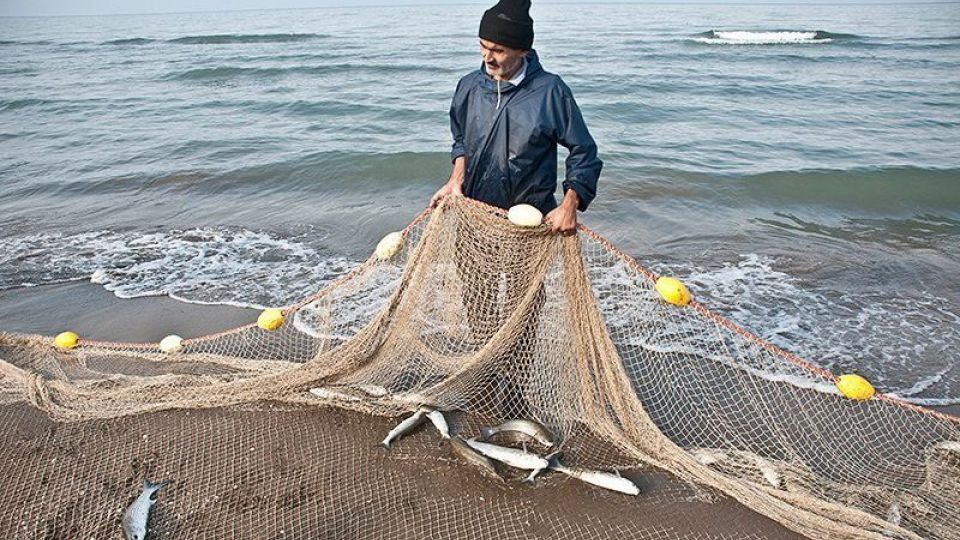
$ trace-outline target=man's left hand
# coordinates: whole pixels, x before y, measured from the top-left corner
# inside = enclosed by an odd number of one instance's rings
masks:
[[[544,221],[550,228],[552,232],[567,235],[571,235],[576,232],[577,224],[577,210],[579,203],[579,198],[575,191],[571,189],[567,191],[561,204],[545,216]]]

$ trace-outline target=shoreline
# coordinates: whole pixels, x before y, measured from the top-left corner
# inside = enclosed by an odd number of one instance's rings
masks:
[[[84,281],[19,288],[0,291],[0,332],[12,332],[50,336],[68,330],[75,332],[83,339],[137,343],[155,343],[172,333],[187,339],[227,330],[255,322],[260,312],[254,309],[222,305],[195,304],[172,299],[166,296],[121,299],[99,285]],[[960,417],[960,403],[941,407],[922,406],[922,408]]]

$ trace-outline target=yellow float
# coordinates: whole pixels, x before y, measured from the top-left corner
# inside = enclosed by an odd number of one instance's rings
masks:
[[[78,343],[79,337],[75,332],[67,331],[57,335],[54,340],[56,347],[62,350],[69,350],[74,348]]]
[[[267,308],[259,316],[257,320],[257,325],[262,329],[271,331],[279,329],[284,324],[284,317],[283,313],[280,309],[272,308]]]
[[[663,300],[671,304],[679,306],[685,306],[691,301],[691,294],[683,283],[676,279],[671,277],[661,277],[656,280],[655,288]]]
[[[835,385],[842,395],[847,398],[860,401],[869,399],[873,397],[875,393],[875,389],[867,379],[855,374],[844,374],[837,378]]]

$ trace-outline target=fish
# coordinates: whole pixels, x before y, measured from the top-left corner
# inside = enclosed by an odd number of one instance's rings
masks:
[[[151,497],[168,482],[152,483],[148,479],[144,479],[141,493],[126,510],[122,519],[122,529],[127,540],[144,540],[147,533],[147,525],[150,509],[156,501]]]
[[[318,387],[316,388],[312,388],[308,391],[317,397],[322,399],[333,400],[337,399],[345,401],[360,401],[359,397],[354,396],[337,391],[329,388]]]
[[[553,454],[550,461],[549,469],[557,471],[584,482],[613,491],[635,496],[639,494],[640,490],[632,481],[619,475],[600,471],[595,471],[573,467],[564,466],[559,460],[559,455]]]
[[[728,458],[727,454],[722,451],[704,448],[699,448],[691,451],[695,459],[700,463],[704,465],[712,465],[724,461]]]
[[[898,502],[893,502],[888,509],[886,518],[888,522],[889,522],[896,526],[900,526],[901,520],[902,519],[900,506]]]
[[[380,444],[389,449],[391,443],[395,440],[407,434],[420,424],[424,418],[425,414],[424,410],[418,410],[411,416],[404,420],[393,429],[388,434]]]
[[[381,386],[370,384],[362,384],[357,386],[357,388],[370,395],[374,397],[381,397],[385,396],[389,393],[387,389]]]
[[[499,472],[494,462],[470,446],[459,436],[453,436],[450,440],[451,449],[468,463],[479,468],[482,473],[488,476],[496,478],[502,481],[502,477]]]
[[[772,463],[761,457],[762,456],[754,456],[755,462],[765,481],[775,488],[783,488],[783,479]]]
[[[556,443],[552,434],[542,425],[535,421],[524,419],[519,419],[515,420],[510,420],[494,427],[485,427],[481,428],[481,437],[485,442],[498,433],[509,432],[521,434],[531,440],[548,447],[553,447]]]
[[[528,477],[523,480],[523,482],[533,485],[537,476],[549,467],[545,468],[536,469],[532,470]],[[558,455],[560,451],[559,450],[544,456],[548,464]]]
[[[546,468],[548,464],[547,460],[535,454],[522,450],[500,446],[479,441],[475,437],[464,441],[472,448],[487,457],[506,464],[512,467],[527,470],[533,470]]]
[[[445,417],[441,411],[428,406],[421,406],[420,410],[425,412],[427,417],[438,431],[439,431],[442,437],[449,440],[451,437],[448,424]]]

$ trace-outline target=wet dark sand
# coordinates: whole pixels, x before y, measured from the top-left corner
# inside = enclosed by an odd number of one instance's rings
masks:
[[[114,341],[147,342],[158,341],[173,333],[187,338],[203,335],[254,322],[259,313],[255,310],[222,306],[211,306],[185,303],[165,297],[120,299],[98,285],[87,282],[68,283],[0,291],[0,331],[53,335],[66,330],[74,331],[83,338]]]
[[[628,472],[644,491],[634,498],[592,487],[557,475],[549,475],[532,488],[513,479],[504,483],[489,479],[459,461],[433,431],[422,429],[387,452],[375,445],[396,421],[328,408],[286,408],[262,411],[227,409],[152,413],[129,418],[64,425],[54,423],[25,404],[0,406],[0,436],[4,440],[0,465],[0,508],[19,510],[0,512],[0,535],[4,538],[116,538],[122,509],[135,497],[141,476],[173,481],[162,493],[152,522],[154,538],[352,538],[361,537],[400,538],[575,538],[796,538],[800,537],[733,501],[684,484],[655,469]],[[255,310],[188,304],[164,298],[118,299],[95,284],[77,283],[0,292],[0,330],[50,335],[69,328],[86,338],[126,341],[156,341],[173,332],[190,338],[255,321]]]
[[[140,477],[172,482],[159,495],[150,538],[471,538],[523,538],[546,539],[589,538],[746,538],[783,539],[802,538],[730,500],[708,495],[653,469],[626,473],[644,487],[640,496],[632,497],[596,488],[556,474],[548,474],[532,487],[514,478],[501,483],[462,463],[432,428],[425,426],[387,450],[376,444],[397,420],[328,408],[284,408],[260,411],[217,409],[152,413],[129,418],[57,425],[26,404],[0,406],[0,437],[4,439],[0,475],[0,532],[2,538],[117,538],[122,511],[138,493]]]

